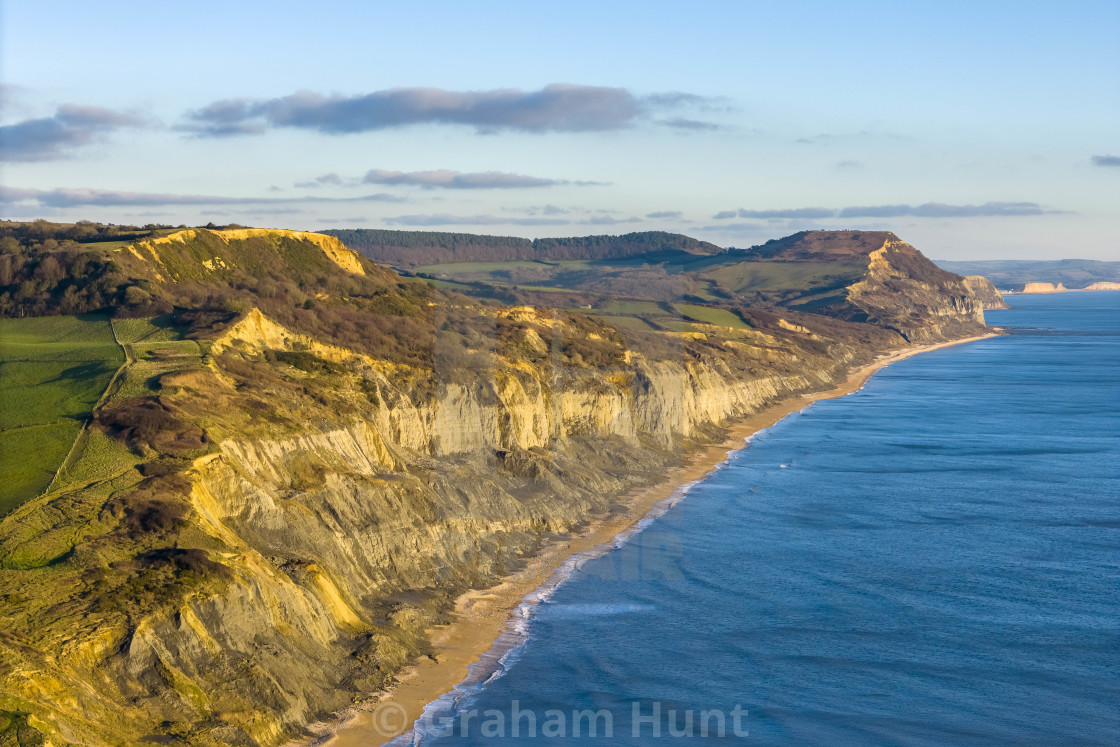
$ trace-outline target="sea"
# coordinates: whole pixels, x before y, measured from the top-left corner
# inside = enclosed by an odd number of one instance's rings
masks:
[[[987,312],[988,323],[1004,327],[1009,334],[917,355],[881,370],[856,394],[818,402],[754,436],[704,480],[685,486],[651,518],[608,548],[574,559],[520,609],[497,648],[395,744],[657,744],[752,741],[761,744],[1120,745],[1120,291],[1009,297],[1012,310]]]

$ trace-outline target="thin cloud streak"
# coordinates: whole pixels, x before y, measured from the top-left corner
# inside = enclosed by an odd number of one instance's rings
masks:
[[[324,186],[341,186],[344,182],[342,178],[336,173],[329,173],[315,178],[314,180],[297,183],[294,186],[298,188],[316,188]]]
[[[930,202],[919,205],[901,204],[869,206],[856,206],[834,209],[813,207],[785,209],[755,210],[740,209],[720,211],[712,217],[716,220],[726,220],[734,218],[761,219],[769,220],[782,219],[867,218],[917,217],[926,218],[1016,217],[1066,213],[1066,211],[1048,209],[1036,202],[989,202],[978,205],[957,205]]]
[[[559,180],[497,171],[466,173],[446,169],[440,170],[406,172],[375,169],[367,172],[362,181],[367,184],[416,186],[428,189],[518,189],[548,187],[562,185],[589,186],[604,186],[604,182]]]
[[[844,208],[836,215],[841,218],[864,217],[878,218],[889,217],[962,218],[976,217],[1033,216],[1061,212],[1047,209],[1034,202],[988,202],[980,205],[953,205],[941,203],[929,203],[913,206],[907,204],[853,207]]]
[[[441,213],[403,215],[385,218],[384,222],[388,225],[398,225],[419,227],[430,226],[445,226],[449,225],[466,226],[512,225],[521,226],[559,226],[572,225],[605,226],[639,223],[643,220],[637,217],[617,218],[607,215],[600,215],[580,220],[573,220],[565,218],[531,217],[514,217],[485,214],[461,215]]]
[[[836,210],[823,208],[803,208],[756,210],[741,209],[721,211],[714,215],[712,219],[721,220],[736,218],[771,219],[810,219],[832,217],[836,216]]]
[[[741,209],[737,210],[737,216],[741,218],[768,219],[814,219],[831,217],[835,214],[834,210],[812,207],[807,208],[764,210],[749,210]]]
[[[1099,167],[1120,167],[1120,156],[1106,155],[1095,155],[1091,157],[1092,164]]]
[[[598,216],[576,222],[580,225],[592,225],[596,226],[605,225],[609,226],[613,225],[642,223],[641,219],[637,217],[620,218],[615,218],[611,216]]]
[[[255,205],[300,203],[405,202],[403,198],[383,193],[372,194],[346,198],[335,198],[312,196],[288,197],[238,197],[118,191],[87,188],[59,188],[44,190],[0,186],[0,205],[7,206],[23,205],[56,208],[89,207],[223,205]]]
[[[681,117],[676,117],[672,118],[657,120],[658,124],[675,129],[689,131],[716,131],[724,129],[721,125],[713,123]]]
[[[535,217],[517,218],[485,214],[475,215],[429,214],[414,214],[385,218],[384,222],[388,225],[419,226],[441,226],[452,225],[475,226],[498,225],[549,226],[570,225],[572,220],[556,218],[539,218]]]
[[[306,89],[284,97],[263,100],[247,98],[220,100],[186,114],[188,122],[178,128],[200,137],[220,137],[263,133],[271,127],[299,128],[330,134],[355,133],[426,124],[466,125],[483,134],[509,130],[535,133],[558,132],[599,132],[627,128],[662,112],[696,107],[709,99],[679,92],[639,97],[622,88],[553,83],[535,91],[500,89],[485,91],[451,91],[433,88],[394,88],[353,96],[326,96]],[[716,125],[678,117],[661,123],[673,128],[710,129]]]

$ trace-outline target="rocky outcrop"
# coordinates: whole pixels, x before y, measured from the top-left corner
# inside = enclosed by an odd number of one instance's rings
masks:
[[[791,307],[852,321],[867,322],[894,330],[910,342],[932,342],[981,333],[985,328],[983,315],[984,305],[963,278],[940,269],[912,246],[888,231],[805,231],[752,248],[747,254],[754,260],[834,267],[867,267],[832,290],[825,284],[806,295],[796,295],[780,302]]]
[[[1086,290],[1120,290],[1120,283],[1107,281],[1099,281],[1091,284],[1084,289]]]
[[[965,284],[981,302],[984,310],[997,310],[1010,308],[1006,303],[1000,291],[986,278],[980,275],[970,275],[963,278]]]
[[[1062,283],[1055,284],[1047,282],[1029,282],[1025,284],[1022,294],[1045,294],[1058,292],[1062,292],[1067,290]]]
[[[866,277],[848,288],[848,303],[859,312],[846,314],[847,318],[875,323],[896,330],[909,342],[920,343],[951,339],[980,333],[986,329],[983,314],[983,304],[961,277],[939,269],[910,245],[889,234],[882,247],[871,252],[869,268]]]

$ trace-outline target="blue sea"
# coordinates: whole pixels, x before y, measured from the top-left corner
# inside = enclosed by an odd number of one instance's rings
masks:
[[[1120,292],[1010,297],[1014,310],[987,313],[989,323],[1008,327],[1011,334],[924,354],[882,369],[858,393],[816,404],[757,435],[711,476],[681,492],[675,504],[611,552],[577,562],[510,630],[519,640],[477,666],[470,681],[434,705],[408,739],[427,745],[555,742],[598,744],[752,741],[762,744],[1120,744]]]

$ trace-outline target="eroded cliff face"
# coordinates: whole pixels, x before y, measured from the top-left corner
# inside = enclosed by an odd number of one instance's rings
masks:
[[[5,645],[1,709],[24,714],[56,743],[128,744],[150,736],[175,743],[274,744],[299,734],[302,726],[382,689],[400,667],[428,650],[424,631],[440,619],[458,592],[490,584],[547,541],[611,510],[626,491],[655,482],[694,445],[720,437],[721,426],[794,392],[826,387],[850,366],[873,355],[876,348],[821,343],[819,335],[799,326],[784,339],[759,333],[758,355],[769,363],[753,373],[730,354],[655,360],[628,354],[614,366],[588,367],[544,357],[537,365],[495,359],[491,367],[431,382],[367,357],[302,338],[255,312],[211,345],[210,369],[165,377],[162,403],[183,419],[191,412],[217,436],[208,454],[185,461],[157,461],[145,477],[92,513],[108,535],[77,543],[66,559],[91,585],[60,606],[28,611]],[[361,390],[368,406],[330,416],[330,406],[284,402],[287,423],[223,428],[221,418],[254,409],[231,360],[263,360],[264,351],[307,350],[344,368],[338,403]],[[136,529],[133,560],[110,560],[124,540],[113,520]],[[26,506],[21,520],[45,525],[58,503]],[[149,592],[156,583],[166,584],[151,603],[131,606],[120,595]],[[43,565],[18,571],[8,555],[6,574],[43,579]],[[138,568],[123,587],[102,588],[119,570]],[[24,626],[49,619],[33,636]],[[527,343],[539,346],[548,329]],[[884,332],[878,345],[893,344]]]
[[[830,287],[824,278],[812,288],[779,300],[783,305],[851,321],[865,322],[893,330],[911,343],[931,343],[982,333],[986,329],[983,316],[984,304],[964,278],[939,268],[912,246],[889,231],[803,231],[750,249],[752,259],[813,266],[854,273],[851,279],[840,273],[841,283]]]
[[[663,364],[634,366],[632,383],[625,389],[599,375],[581,375],[557,385],[526,374],[500,376],[498,385],[447,386],[434,401],[417,407],[383,382],[381,417],[285,439],[222,442],[220,455],[198,466],[192,477],[191,499],[204,528],[228,548],[220,556],[235,578],[222,593],[192,601],[175,616],[162,616],[145,625],[118,662],[124,680],[167,669],[180,672],[215,704],[243,703],[252,716],[234,724],[257,742],[269,742],[384,685],[387,676],[423,648],[422,631],[440,610],[399,600],[434,598],[492,582],[551,534],[567,532],[592,516],[602,514],[628,489],[653,482],[679,459],[688,439],[711,437],[718,424],[756,410],[780,395],[808,386],[807,379],[731,381],[707,365]],[[160,716],[181,721],[185,703],[172,697]],[[192,703],[200,722],[208,713]]]
[[[1044,294],[1060,292],[1067,290],[1061,282],[1056,285],[1049,282],[1027,282],[1024,287],[1022,294]]]
[[[963,278],[966,285],[982,303],[984,310],[997,310],[1010,308],[1006,303],[1000,291],[986,278],[980,275],[970,275]]]
[[[882,247],[868,254],[870,261],[868,272],[863,279],[848,289],[848,302],[864,314],[847,317],[872,322],[895,330],[910,342],[923,343],[952,339],[982,333],[985,329],[982,302],[960,276],[940,270],[913,247],[888,233]]]

